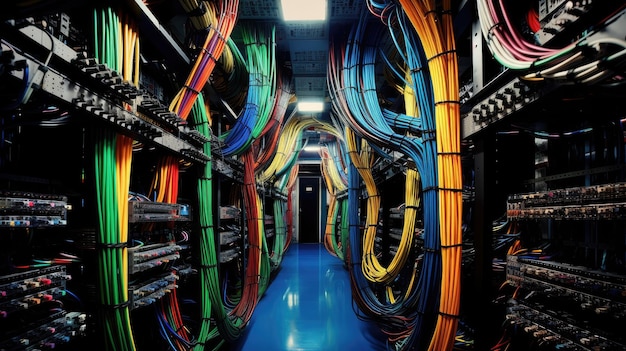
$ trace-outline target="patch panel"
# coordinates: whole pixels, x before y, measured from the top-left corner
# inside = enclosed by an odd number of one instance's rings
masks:
[[[40,293],[53,288],[58,288],[65,289],[66,285],[66,281],[71,279],[71,276],[67,274],[64,266],[60,265],[53,265],[53,266],[16,273],[10,275],[0,276],[0,303],[16,299],[20,299],[33,294]]]
[[[151,113],[144,119],[140,118],[145,115],[137,111],[146,94],[120,80],[119,74],[96,62],[92,59],[85,58],[59,40],[45,34],[43,30],[33,25],[30,25],[17,29],[9,25],[7,29],[15,36],[17,41],[28,37],[31,46],[38,46],[39,51],[43,51],[55,58],[55,62],[63,63],[57,66],[68,72],[63,73],[50,66],[46,63],[22,52],[18,47],[6,43],[14,53],[14,61],[23,60],[28,63],[30,72],[35,72],[30,82],[29,89],[43,91],[70,104],[75,108],[115,124],[123,131],[134,136],[140,136],[199,162],[207,163],[208,157],[201,150],[190,144],[183,137],[190,129],[182,119],[173,115],[162,106],[158,106],[156,115],[147,107],[144,112]],[[151,123],[155,121],[162,123],[169,122],[175,124],[175,128],[169,126],[165,129],[158,125]],[[83,71],[75,68],[82,67]],[[192,137],[186,139],[198,139]]]
[[[573,2],[566,0],[538,0],[538,20],[543,22],[546,18],[550,14],[560,7],[564,6],[568,2]]]
[[[220,263],[226,263],[231,261],[240,256],[240,249],[238,248],[231,248],[233,249],[229,249],[220,251],[219,255],[219,259]]]
[[[241,237],[240,232],[231,230],[225,230],[219,232],[219,244],[222,245],[227,245],[236,241],[240,239]]]
[[[553,87],[545,85],[538,86],[529,84],[523,81],[519,78],[515,77],[507,83],[501,85],[497,90],[486,97],[472,104],[469,111],[463,112],[461,117],[463,125],[463,138],[466,138],[480,131],[490,125],[516,112],[521,110],[526,106],[540,99],[540,97],[550,91]]]
[[[129,289],[130,304],[130,308],[133,309],[150,305],[154,303],[173,290],[177,288],[176,281],[178,280],[178,276],[173,273],[169,273],[158,278],[152,279],[142,283],[132,285]]]
[[[595,350],[616,351],[625,349],[625,345],[606,338],[596,332],[583,328],[572,323],[561,319],[558,316],[544,312],[547,310],[540,310],[527,306],[521,303],[511,306],[507,309],[506,322],[511,325],[516,326],[515,330],[522,331],[533,338],[538,342],[547,343],[553,345],[560,350]]]
[[[67,221],[61,217],[55,216],[0,216],[0,227],[32,227],[55,226],[59,226],[66,225]]]
[[[65,209],[67,205],[67,197],[58,195],[23,192],[11,191],[0,191],[0,209],[21,208],[61,208]]]
[[[542,219],[547,218],[559,220],[571,219],[576,220],[610,220],[626,218],[626,203],[612,203],[608,204],[601,204],[574,206],[549,206],[521,209],[507,209],[507,217],[510,219]]]
[[[565,30],[573,24],[581,19],[581,17],[590,11],[592,7],[592,0],[578,1],[548,0],[544,2],[547,3],[546,9],[547,15],[543,17],[540,16],[541,28],[535,35],[537,42],[542,45],[547,43],[557,35]],[[540,5],[540,15],[542,12],[542,7]]]
[[[138,247],[134,247],[128,248],[129,273],[133,274],[145,271],[154,268],[159,267],[172,262],[180,258],[179,250],[181,250],[181,246],[171,243],[164,244],[155,244]]]
[[[615,201],[626,200],[626,183],[613,183],[582,187],[572,187],[531,193],[513,194],[508,197],[507,204],[514,208],[519,208],[538,207],[547,205],[568,204],[576,204],[609,201]]]
[[[552,261],[521,258],[520,262],[527,265],[532,265],[558,271],[566,272],[571,274],[578,275],[592,279],[596,279],[620,285],[626,285],[626,276],[595,270],[582,266],[577,266],[569,264]]]
[[[220,209],[220,219],[238,219],[241,214],[241,210],[238,208],[234,206],[221,206]]]
[[[234,180],[239,181],[243,178],[243,163],[237,160],[230,158],[224,158],[221,154],[219,150],[212,145],[211,149],[214,156],[212,159],[212,166],[213,170],[221,175]]]
[[[5,192],[0,192],[0,226],[5,227],[28,227],[49,226],[66,225],[67,211],[68,206],[66,197],[62,196],[21,192]]]
[[[22,350],[26,351],[45,350],[49,350],[63,344],[67,344],[78,338],[86,335],[87,329],[87,315],[80,312],[72,312],[60,311],[38,322],[26,326],[19,333],[14,333],[5,340],[0,342],[0,350]]]
[[[626,308],[626,280],[624,276],[592,270],[585,267],[575,266],[552,261],[530,260],[510,255],[507,258],[506,279],[511,285],[524,288],[533,291],[547,293],[558,296],[562,299],[568,297],[577,300],[575,310],[583,306],[587,309],[592,309],[598,314],[611,313],[614,318],[624,319]]]
[[[148,222],[181,221],[186,221],[190,220],[189,216],[188,205],[143,201],[129,201],[129,223]]]
[[[8,301],[0,301],[0,317],[6,318],[16,312],[27,310],[30,308],[40,305],[43,303],[50,302],[66,295],[65,289],[61,287],[56,287],[42,286],[40,291],[38,288],[36,292],[29,293],[19,297],[11,299]]]

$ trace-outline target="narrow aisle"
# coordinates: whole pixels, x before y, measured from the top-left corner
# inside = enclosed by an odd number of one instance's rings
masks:
[[[339,259],[330,255],[322,244],[292,244],[285,255],[280,270],[261,299],[247,328],[238,345],[231,349],[238,351],[310,351],[357,350],[361,351],[372,350],[385,350],[384,337],[374,323],[359,320],[353,311],[349,275]]]

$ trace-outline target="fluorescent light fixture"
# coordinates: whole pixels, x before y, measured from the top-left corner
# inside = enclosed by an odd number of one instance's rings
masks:
[[[297,103],[297,110],[300,112],[322,112],[324,109],[324,103],[321,101],[302,101]]]
[[[303,148],[303,151],[310,152],[319,152],[321,150],[321,146],[319,145],[308,145]]]
[[[281,0],[282,13],[284,21],[324,21],[326,17],[327,0]]]

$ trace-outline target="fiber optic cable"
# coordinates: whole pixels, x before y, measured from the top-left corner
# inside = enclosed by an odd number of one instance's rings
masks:
[[[221,0],[216,2],[202,2],[207,15],[204,25],[209,24],[204,28],[206,31],[206,38],[183,87],[178,93],[170,105],[170,110],[176,113],[183,119],[187,118],[198,96],[203,89],[226,46],[236,22],[239,2],[238,0]],[[193,7],[198,3],[189,2]]]
[[[286,187],[285,187],[287,195],[287,206],[285,214],[286,214],[286,225],[287,235],[285,245],[285,251],[289,246],[293,236],[293,217],[294,219],[293,210],[293,189],[295,185],[299,170],[299,164],[296,163],[290,170],[288,179]]]
[[[285,116],[287,108],[294,95],[290,86],[291,76],[286,70],[279,70],[279,79],[277,80],[276,97],[274,106],[270,118],[265,127],[255,141],[256,146],[259,148],[262,141],[263,147],[256,159],[254,168],[257,174],[261,173],[263,168],[269,165],[271,159],[275,154],[284,124]]]
[[[420,138],[414,138],[397,135],[388,125],[379,109],[379,105],[371,87],[376,85],[371,78],[373,70],[373,51],[368,48],[377,46],[370,44],[366,44],[362,51],[364,56],[368,61],[360,66],[363,70],[362,76],[357,70],[361,47],[357,45],[349,45],[344,54],[347,62],[343,63],[343,80],[329,80],[329,91],[343,92],[346,96],[339,94],[333,95],[334,110],[339,115],[358,133],[377,143],[394,145],[396,149],[406,154],[415,162],[425,189],[436,188],[436,176],[433,172],[436,161],[434,157],[433,138],[429,134],[433,133],[435,129],[428,117],[432,115],[427,104],[420,110],[422,123],[427,122],[431,124],[422,124],[422,128],[429,133],[424,139],[429,142],[422,143]],[[421,313],[416,319],[421,323],[433,313],[425,313],[433,309],[437,300],[435,296],[439,285],[433,280],[438,278],[439,257],[432,251],[424,260],[424,266],[429,269],[423,269],[420,278],[420,289],[424,289],[420,299]],[[435,250],[439,247],[437,209],[437,201],[435,191],[430,190],[424,193],[424,202],[432,205],[425,205],[425,230],[428,234],[425,243],[429,249]],[[331,57],[330,72],[329,77],[341,77],[334,59]],[[423,335],[428,335],[427,327],[420,324],[412,329]],[[357,27],[353,32],[360,38],[365,37],[369,38],[377,36],[363,36],[364,27]],[[368,84],[362,83],[364,100],[358,95],[361,84],[356,84],[362,79],[368,79]],[[423,77],[413,76],[409,83],[423,81]],[[367,41],[360,39],[351,39],[351,42],[362,42]],[[426,96],[423,102],[433,101]],[[411,72],[419,72],[419,69],[411,69]],[[418,54],[411,54],[416,58]]]
[[[130,321],[128,302],[128,268],[126,243],[128,239],[127,219],[124,215],[127,210],[127,198],[132,150],[132,140],[124,136],[118,136],[112,132],[104,130],[96,134],[95,153],[95,180],[99,227],[97,244],[101,247],[98,251],[98,283],[100,290],[100,302],[104,308],[101,315],[105,342],[107,349],[124,350],[135,350],[135,346]]]
[[[626,42],[621,38],[602,37],[594,40],[589,34],[559,49],[548,48],[527,42],[513,25],[502,0],[496,2],[480,0],[476,3],[482,33],[492,54],[503,66],[517,70],[531,70],[532,72],[522,75],[524,79],[532,80],[551,79],[555,80],[562,84],[597,84],[615,76],[616,72],[601,64],[603,62],[610,62],[614,65],[624,64],[626,53]],[[607,46],[616,46],[618,51],[600,49],[600,45]],[[600,31],[607,23],[600,23],[594,26],[594,31]]]
[[[246,50],[249,79],[247,99],[245,106],[231,129],[221,136],[225,145],[222,150],[224,155],[233,155],[243,153],[255,139],[259,137],[265,128],[270,118],[272,110],[275,104],[276,92],[276,69],[275,46],[275,28],[270,28],[268,33],[262,28],[255,29],[244,27],[241,32]]]
[[[302,135],[304,130],[310,128],[318,129],[336,135],[337,133],[335,128],[314,118],[307,118],[303,116],[291,116],[286,122],[281,132],[276,149],[275,155],[269,164],[257,177],[260,182],[265,182],[269,180],[273,177],[277,177],[290,170],[295,163],[302,147]]]
[[[188,16],[190,21],[192,25],[195,30],[203,30],[209,27],[212,23],[216,23],[212,19],[210,11],[205,7],[208,5],[208,1],[187,0],[178,0],[181,6]]]
[[[343,261],[343,256],[340,250],[340,246],[337,244],[336,235],[336,223],[338,216],[339,211],[338,202],[336,199],[336,197],[331,195],[329,200],[328,211],[328,215],[326,219],[324,235],[324,245],[326,249],[330,254],[339,258]]]
[[[101,63],[105,64],[111,69],[120,73],[124,81],[138,87],[139,83],[140,49],[139,39],[136,23],[128,16],[120,17],[111,7],[101,9],[95,8],[93,17],[94,25],[94,56]]]
[[[451,12],[451,4],[449,0],[442,1],[442,11],[439,15],[433,3],[415,3],[410,1],[400,0],[403,10],[407,15],[422,42],[432,77],[435,102],[438,180],[438,185],[441,249],[442,274],[439,313],[434,333],[429,346],[429,350],[450,350],[453,346],[457,328],[460,300],[462,233],[461,229],[462,207],[462,197],[460,146],[460,116],[458,98],[458,69]]]
[[[328,214],[326,219],[324,235],[324,243],[325,247],[329,253],[343,260],[343,254],[341,253],[337,244],[336,235],[336,223],[339,210],[336,195],[336,188],[331,178],[329,168],[333,167],[333,165],[329,165],[329,154],[327,148],[323,148],[320,150],[321,164],[321,168],[322,178],[324,181],[329,194]]]
[[[217,271],[218,265],[214,236],[212,190],[212,166],[210,160],[204,167],[202,175],[198,179],[197,187],[198,193],[198,214],[200,226],[199,240],[200,256],[200,265],[199,270],[201,287],[201,320],[200,327],[197,333],[194,350],[203,350],[210,347],[209,342],[213,342],[214,350],[220,348],[224,341],[220,336],[218,330],[212,323],[213,310],[219,311],[216,305],[221,304],[218,273]],[[202,94],[200,94],[194,106],[193,121],[196,129],[202,135],[210,137],[211,133],[208,121],[208,111]],[[207,154],[211,155],[211,143],[204,143],[203,151]]]
[[[202,2],[203,17],[199,20],[193,19],[194,25],[206,30],[206,37],[200,53],[197,58],[184,86],[173,100],[169,109],[178,114],[182,119],[186,119],[194,106],[198,103],[196,128],[203,135],[210,138],[211,134],[205,107],[201,92],[223,51],[229,38],[235,23],[237,15],[238,1],[223,0],[216,3]],[[208,342],[217,338],[218,334],[210,322],[212,309],[222,313],[218,315],[222,321],[227,319],[224,309],[218,307],[221,303],[218,274],[211,266],[216,264],[217,256],[213,239],[214,231],[212,219],[211,181],[211,165],[209,161],[204,170],[204,175],[198,182],[200,220],[202,227],[200,235],[201,263],[205,267],[200,269],[201,282],[204,286],[202,290],[202,320],[196,348],[200,350],[209,347]],[[171,155],[160,160],[160,167],[151,187],[158,190],[156,197],[160,200],[174,203],[177,201],[179,168],[178,161]],[[190,12],[195,8],[199,8],[200,4],[194,1],[185,1],[181,0],[181,4]],[[210,143],[205,143],[204,150],[207,155],[211,154]],[[217,348],[224,341],[215,341]]]
[[[360,239],[359,201],[360,183],[359,173],[354,163],[349,163],[349,168],[348,172],[349,180],[347,204],[347,213],[341,215],[347,219],[345,224],[348,228],[349,234],[349,243],[346,247],[345,258],[345,262],[350,271],[351,285],[353,293],[353,298],[360,311],[364,311],[369,316],[375,319],[382,331],[389,335],[390,339],[399,332],[406,333],[406,326],[409,319],[397,313],[401,304],[399,303],[392,305],[382,305],[369,286],[368,282],[361,272],[361,264],[357,261],[361,256],[362,247],[359,245]]]
[[[351,112],[344,113],[350,125],[357,127],[357,131],[375,142],[383,144],[389,141],[398,148],[412,157],[419,169],[425,170],[423,158],[419,155],[423,152],[422,146],[409,137],[400,136],[393,132],[386,122],[381,120],[382,114],[377,115],[372,108],[379,103],[363,104],[362,98],[356,94],[360,92],[358,81],[366,77],[365,74],[371,71],[363,69],[363,78],[359,78],[360,74],[353,68],[358,66],[349,61],[344,64],[344,84],[353,89],[348,89],[345,100]],[[364,257],[364,263],[373,269],[364,270],[364,274],[373,281],[388,282],[394,279],[397,272],[402,267],[407,255],[410,241],[406,236],[400,251],[391,265],[384,270],[376,261],[375,256],[370,253],[373,243],[372,239],[375,234],[375,230],[370,229],[366,235],[368,239],[363,243],[369,245],[363,253]],[[346,51],[346,60],[359,60],[360,52],[356,45],[349,45]],[[363,67],[373,66],[373,56],[364,53],[363,58],[368,58],[368,61],[363,63]],[[357,27],[353,35],[359,35],[359,39],[353,39],[356,43],[363,35],[363,27]],[[363,96],[367,95],[368,90],[363,88]],[[364,165],[356,168],[360,170],[369,166]],[[369,85],[363,85],[367,87],[373,86],[373,82]],[[366,184],[374,182],[367,179]],[[379,195],[370,193],[370,197]],[[373,95],[373,101],[378,99]],[[348,77],[354,77],[351,81]],[[431,180],[430,176],[425,180]],[[389,275],[390,271],[395,273]]]

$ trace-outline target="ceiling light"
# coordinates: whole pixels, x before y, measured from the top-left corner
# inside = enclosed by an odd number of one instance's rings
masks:
[[[297,110],[300,112],[322,112],[324,109],[324,103],[321,101],[302,101],[297,103]]]
[[[284,21],[324,21],[326,18],[326,14],[327,0],[308,0],[304,1],[300,0],[281,0],[282,13]]]
[[[303,148],[303,151],[310,152],[319,152],[321,150],[321,146],[319,145],[308,145]]]

